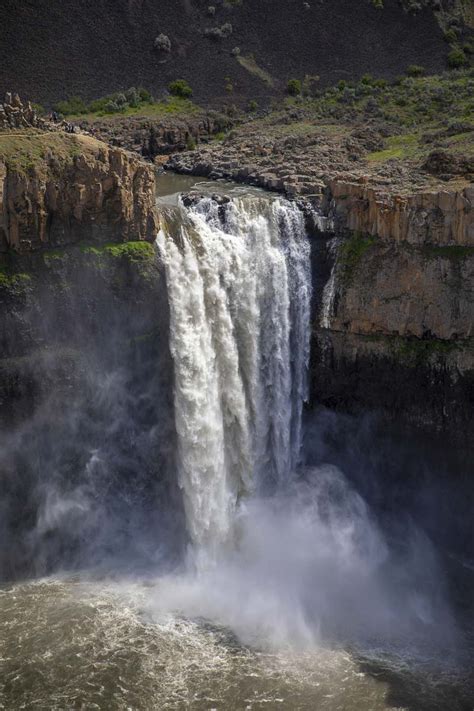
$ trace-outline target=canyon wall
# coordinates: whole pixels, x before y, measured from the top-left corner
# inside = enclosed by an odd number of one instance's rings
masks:
[[[90,137],[81,135],[70,136],[61,132],[25,132],[0,134],[0,252],[14,251],[24,253],[46,246],[53,247],[83,240],[113,241],[136,240],[154,241],[158,227],[158,218],[155,211],[154,174],[152,166],[146,164],[136,156],[106,145]]]
[[[326,205],[333,232],[315,235],[317,256],[330,262],[324,276],[314,331],[312,379],[314,400],[327,406],[348,411],[379,410],[387,416],[432,430],[445,432],[458,441],[467,444],[472,441],[474,401],[474,193],[473,187],[405,196],[382,194],[361,184],[333,181],[326,195]]]

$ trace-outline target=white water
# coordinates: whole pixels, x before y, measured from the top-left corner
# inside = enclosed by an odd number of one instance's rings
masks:
[[[249,493],[286,483],[300,457],[302,405],[307,396],[307,372],[309,353],[311,282],[309,244],[305,233],[303,217],[297,207],[285,201],[249,196],[219,206],[214,199],[203,197],[187,212],[181,206],[179,220],[169,219],[159,234],[158,243],[166,269],[171,319],[170,345],[175,367],[175,417],[178,436],[179,482],[183,491],[188,530],[200,563],[212,560],[232,542],[234,522],[239,501]]]

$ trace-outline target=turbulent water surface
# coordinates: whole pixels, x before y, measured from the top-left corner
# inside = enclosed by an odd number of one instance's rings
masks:
[[[225,183],[221,188],[203,183],[183,202],[177,189],[191,189],[194,179],[164,178],[159,200],[163,218],[156,249],[166,277],[169,311],[169,343],[163,345],[172,353],[174,447],[176,446],[175,471],[185,516],[180,519],[179,506],[171,501],[164,507],[168,511],[176,505],[175,532],[183,519],[185,548],[172,565],[164,555],[148,556],[149,564],[139,568],[130,553],[118,559],[112,535],[89,567],[82,561],[79,571],[0,587],[0,709],[471,709],[469,626],[463,625],[451,602],[440,560],[429,538],[414,525],[389,535],[355,486],[336,463],[311,462],[303,448],[303,405],[307,397],[312,285],[309,242],[303,216],[293,203]],[[88,508],[102,514],[105,526],[115,514],[108,509],[111,483],[81,491],[81,514],[86,522]],[[134,551],[154,549],[139,514],[131,529],[137,538]],[[323,295],[322,321],[333,306],[330,284]],[[132,478],[120,495],[126,504],[136,501]],[[155,540],[155,547],[161,551],[169,541]]]

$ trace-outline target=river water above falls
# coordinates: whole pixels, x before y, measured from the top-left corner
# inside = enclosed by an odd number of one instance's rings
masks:
[[[234,711],[260,709],[372,711],[395,709],[466,711],[473,708],[470,641],[471,606],[463,597],[457,610],[441,556],[424,532],[413,525],[387,528],[351,478],[351,457],[362,467],[376,456],[340,439],[337,449],[348,453],[343,465],[318,443],[327,421],[304,418],[303,407],[308,398],[312,288],[311,252],[303,215],[293,203],[236,185],[208,183],[166,174],[158,180],[158,199],[163,219],[156,249],[164,270],[169,308],[169,350],[172,361],[172,404],[164,419],[170,418],[171,477],[179,487],[162,509],[174,522],[156,543],[146,525],[134,522],[136,560],[127,552],[120,561],[111,533],[95,544],[100,551],[87,567],[87,553],[72,574],[66,560],[59,560],[56,574],[0,587],[0,708],[133,710],[182,709]],[[107,506],[113,483],[106,481],[78,489],[64,500],[50,494],[41,518],[60,522],[78,513],[85,521],[92,506],[105,531],[114,515]],[[86,473],[105,471],[105,454],[95,449]],[[472,582],[471,562],[455,560],[456,575]],[[120,492],[124,511],[135,496],[132,478]],[[162,551],[180,535],[183,539],[181,554],[167,557]],[[177,194],[191,191],[184,201]]]

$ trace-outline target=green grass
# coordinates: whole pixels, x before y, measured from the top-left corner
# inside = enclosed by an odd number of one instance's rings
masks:
[[[109,118],[113,119],[123,117],[131,117],[135,116],[140,117],[164,117],[170,115],[190,115],[198,113],[202,110],[199,106],[189,99],[184,99],[180,97],[171,96],[166,100],[142,105],[134,108],[128,107],[122,111],[113,113],[108,113],[104,111],[91,112],[83,114],[72,114],[68,115],[69,119],[74,121],[87,120],[93,120],[99,118]]]
[[[395,159],[410,161],[420,161],[433,150],[441,148],[459,155],[474,155],[474,131],[469,131],[465,126],[474,124],[474,68],[466,68],[431,76],[403,76],[390,83],[386,81],[367,76],[356,82],[341,82],[337,85],[321,90],[314,91],[312,96],[287,97],[265,121],[270,124],[277,122],[279,117],[283,119],[289,110],[298,110],[304,120],[306,127],[313,125],[317,127],[331,124],[341,130],[345,127],[351,129],[358,124],[364,125],[369,121],[376,130],[378,125],[384,125],[385,145],[366,156],[370,163],[381,163]],[[290,131],[296,130],[298,122],[287,122]],[[449,132],[445,129],[456,125],[460,128]]]
[[[386,141],[386,148],[382,150],[370,153],[366,156],[368,161],[377,162],[384,162],[393,159],[402,159],[417,157],[419,136],[415,134],[406,134],[389,137]]]
[[[461,349],[464,343],[451,340],[445,340],[433,338],[425,339],[421,339],[414,337],[391,337],[389,344],[393,356],[402,362],[413,367],[420,365],[436,357],[445,357],[454,351]]]
[[[72,162],[74,158],[84,153],[86,149],[83,143],[77,137],[60,132],[36,132],[29,129],[0,133],[0,158],[13,170],[20,172],[27,172],[33,168],[46,169],[45,159],[49,153],[54,154],[56,160],[62,163]]]
[[[413,336],[404,336],[375,334],[363,337],[369,342],[384,344],[392,358],[400,363],[410,367],[418,367],[424,365],[430,361],[437,360],[442,363],[451,353],[458,352],[466,348],[472,347],[473,339],[453,340],[447,340],[436,338],[420,338]]]

